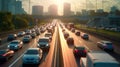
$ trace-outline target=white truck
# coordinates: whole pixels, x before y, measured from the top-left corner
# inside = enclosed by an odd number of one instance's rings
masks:
[[[93,52],[88,52],[86,59],[85,57],[80,59],[80,66],[83,67],[120,67],[119,61],[118,63],[112,56],[111,57],[108,53],[101,51],[91,51]]]

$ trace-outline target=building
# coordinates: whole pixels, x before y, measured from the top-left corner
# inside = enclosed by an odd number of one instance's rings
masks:
[[[11,0],[0,0],[0,11],[9,12],[11,12],[13,14],[21,14],[26,12],[22,9],[22,2],[21,1]]]
[[[49,15],[56,16],[58,15],[58,6],[54,4],[53,4],[48,7],[48,11]]]
[[[1,12],[2,5],[2,1],[0,0],[0,10]]]
[[[37,5],[36,6],[32,6],[32,15],[43,15],[43,6]]]
[[[15,14],[22,14],[23,13],[22,8],[22,2],[20,1],[16,1],[15,12]]]
[[[71,14],[71,5],[68,3],[64,3],[63,14],[65,16],[70,16]]]

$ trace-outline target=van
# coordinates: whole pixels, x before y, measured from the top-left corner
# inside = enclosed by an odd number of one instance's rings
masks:
[[[80,63],[85,65],[86,64],[86,67],[116,67],[120,67],[119,61],[118,63],[112,56],[111,56],[107,53],[103,51],[91,51],[93,52],[89,52],[86,57],[86,61],[85,59],[86,62],[83,61],[83,59],[82,57],[80,61],[82,62]],[[85,67],[85,66],[81,65],[81,67]]]

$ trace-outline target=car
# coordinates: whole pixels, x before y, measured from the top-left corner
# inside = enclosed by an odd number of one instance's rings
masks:
[[[62,33],[64,34],[64,38],[67,39],[69,37],[69,33],[67,32]]]
[[[26,34],[29,35],[33,32],[30,30],[26,30]]]
[[[31,35],[25,35],[23,39],[23,42],[26,43],[30,42],[32,38]]]
[[[68,37],[67,40],[66,40],[68,45],[74,45],[74,41],[73,37]]]
[[[41,49],[39,48],[31,48],[27,49],[27,51],[23,54],[22,59],[23,66],[25,64],[39,64],[42,58],[43,53]]]
[[[8,49],[13,50],[17,50],[23,47],[23,42],[19,40],[15,40],[11,41],[8,45]]]
[[[7,49],[4,49],[0,50],[0,63],[2,63],[8,61],[8,59],[12,57],[13,55],[14,57],[14,51],[12,50]]]
[[[71,31],[72,32],[74,33],[75,32],[75,28],[72,28]]]
[[[36,33],[36,35],[40,35],[40,32],[37,28]]]
[[[50,41],[48,37],[41,37],[40,39],[39,37],[38,43],[38,47],[44,50],[48,51],[50,47],[49,41],[50,43]]]
[[[63,27],[62,32],[65,32],[65,29]]]
[[[76,31],[75,34],[78,36],[80,36],[80,31]]]
[[[50,40],[52,40],[52,34],[51,33],[47,33],[46,32],[45,37],[49,37]]]
[[[84,46],[76,45],[75,45],[73,49],[73,54],[77,57],[86,57],[87,51],[85,47]]]
[[[89,39],[89,35],[86,33],[82,33],[81,36],[81,38],[88,40]]]
[[[19,37],[26,35],[25,34],[25,32],[24,31],[20,31],[17,35]]]
[[[34,31],[32,34],[31,32],[31,37],[34,38],[36,37],[36,33]]]
[[[15,34],[9,34],[7,38],[7,41],[11,41],[16,39],[17,37],[17,35]]]
[[[114,50],[113,43],[110,41],[102,40],[104,41],[97,42],[97,46],[103,49],[104,50],[108,50],[113,51]]]

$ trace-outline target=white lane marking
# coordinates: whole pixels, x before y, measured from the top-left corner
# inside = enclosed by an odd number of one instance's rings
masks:
[[[8,66],[11,67],[22,57],[25,52],[21,55],[21,56],[16,59],[11,65]]]
[[[23,56],[26,51],[20,56],[10,65],[7,67],[11,67]],[[35,41],[32,46],[31,46],[32,48],[35,44]],[[30,48],[30,47],[29,46],[29,48]],[[27,47],[27,49],[28,49],[28,48]]]
[[[91,51],[85,44],[84,45],[88,51]],[[81,43],[80,39],[79,42]]]

